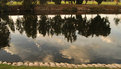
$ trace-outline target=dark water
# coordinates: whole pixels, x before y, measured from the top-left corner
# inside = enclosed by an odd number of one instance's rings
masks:
[[[6,15],[1,15],[0,18],[1,18],[0,23],[0,60],[3,61],[13,62],[24,61],[30,61],[35,62],[33,61],[52,62],[62,62],[78,64],[79,63],[121,63],[121,15],[107,14],[107,15],[102,14],[98,15],[97,14],[93,15],[12,15],[14,16]]]

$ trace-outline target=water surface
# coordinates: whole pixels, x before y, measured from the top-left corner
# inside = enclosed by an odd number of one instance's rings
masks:
[[[72,63],[76,64],[83,63],[121,63],[121,41],[121,31],[121,15],[107,14],[108,15],[104,14],[96,15],[98,14],[78,15],[30,15],[25,14],[27,15],[1,15],[0,18],[1,18],[0,23],[0,60],[2,61],[13,62],[24,61],[28,61],[35,62],[33,61],[48,62],[57,62]]]

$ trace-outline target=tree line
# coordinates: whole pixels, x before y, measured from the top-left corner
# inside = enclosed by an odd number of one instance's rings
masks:
[[[38,2],[41,4],[47,4],[48,1],[50,2],[54,2],[56,4],[61,4],[62,1],[64,1],[66,5],[67,2],[69,2],[69,4],[82,4],[84,0],[5,0],[0,0],[0,2],[8,2],[12,1],[23,2],[23,4],[26,3],[30,3],[31,1],[31,4],[35,2],[37,3]],[[103,0],[94,0],[99,4],[101,4]],[[87,2],[88,0],[85,0],[86,1],[85,5]]]
[[[28,14],[25,15],[24,14],[22,18],[18,18],[15,24],[13,21],[13,20],[6,15],[3,16],[3,14],[0,18],[5,21],[0,21],[0,38],[1,36],[0,41],[1,43],[0,44],[4,45],[8,45],[9,43],[9,39],[10,41],[9,37],[10,33],[9,30],[10,29],[14,32],[15,30],[19,31],[22,35],[23,34],[25,33],[27,37],[29,37],[33,38],[33,39],[37,37],[37,32],[38,30],[40,35],[41,34],[44,36],[50,35],[51,36],[55,35],[57,36],[62,35],[66,38],[68,42],[72,42],[76,41],[77,37],[77,35],[80,35],[89,38],[87,37],[105,36],[105,37],[109,35],[111,30],[110,25],[110,24],[107,18],[103,17],[103,18],[99,15],[98,15],[94,18],[89,19],[91,20],[87,20],[86,16],[84,17],[81,16],[83,15],[79,15],[68,17],[64,17],[63,19],[60,15],[56,15],[56,16],[52,18],[45,16],[47,15],[42,15],[41,14],[40,19],[39,21],[37,15],[26,15]],[[16,29],[14,28],[16,27]],[[9,29],[8,28],[9,26]]]
[[[17,1],[23,2],[22,3],[22,4],[24,7],[24,9],[30,11],[30,10],[33,11],[34,6],[37,5],[38,2],[43,5],[43,4],[47,4],[48,1],[51,1],[49,0],[15,0],[12,2]],[[11,1],[12,0],[0,0],[0,12],[3,11],[1,12],[8,11],[8,7],[7,3]],[[68,4],[82,4],[84,0],[69,0],[64,0],[65,4],[68,2],[70,3]],[[63,0],[51,0],[52,3],[53,2],[58,5],[60,5],[62,1]],[[101,4],[103,0],[94,0],[99,4]],[[88,0],[85,0],[86,1],[85,5],[87,2]]]

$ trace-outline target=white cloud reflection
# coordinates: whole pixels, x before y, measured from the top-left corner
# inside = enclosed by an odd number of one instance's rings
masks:
[[[70,46],[70,47],[61,51],[61,52],[64,56],[66,58],[70,59],[74,59],[75,64],[76,63],[81,63],[79,62],[84,63],[89,63],[90,61],[89,57],[88,53],[89,55],[88,51],[85,51],[87,50],[82,47],[72,46]]]
[[[60,35],[61,36],[47,36],[43,37],[41,34],[37,34],[37,38],[36,39],[32,39],[28,38],[24,35],[13,33],[11,36],[11,42],[10,47],[6,47],[4,50],[9,53],[14,54],[20,56],[23,60],[28,61],[45,61],[43,62],[58,61],[56,60],[60,61],[60,60],[62,61],[66,59],[66,60],[71,62],[72,63],[84,63],[99,62],[109,62],[109,63],[113,62],[117,62],[117,60],[121,60],[121,50],[120,39],[120,35],[117,36],[117,33],[115,34],[113,34],[107,37],[100,37],[86,38],[82,36],[79,36],[76,42],[72,43],[67,42],[64,38],[64,37]],[[113,30],[112,33],[116,32],[117,31]],[[121,34],[119,31],[118,30],[118,35],[119,34]],[[114,26],[115,25],[111,23],[111,25],[112,25]],[[116,39],[114,43],[114,41],[117,37],[117,42]],[[89,15],[87,16],[90,16],[89,18],[92,16]],[[111,15],[110,15],[110,16],[114,17]],[[118,25],[121,26],[121,24]],[[119,29],[115,29],[117,30]],[[118,45],[120,46],[117,46]],[[72,60],[74,61],[71,61]]]
[[[113,40],[109,37],[103,37],[102,35],[101,40],[107,43],[113,43]]]

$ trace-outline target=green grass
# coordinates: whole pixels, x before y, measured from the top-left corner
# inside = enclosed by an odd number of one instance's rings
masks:
[[[116,5],[116,2],[102,2],[102,5]],[[7,5],[22,5],[22,2],[14,2],[12,3],[8,2]],[[95,2],[90,1],[89,0],[87,4],[97,4],[97,2],[93,1]],[[47,4],[56,4],[53,2],[47,2]],[[65,4],[64,0],[63,2],[62,0],[61,4]],[[120,1],[118,5],[121,5],[121,3]],[[85,1],[82,3],[85,4]],[[69,4],[69,2],[65,3],[68,4]],[[39,4],[39,2],[36,3]]]
[[[56,67],[34,67],[22,66],[13,66],[2,64],[0,64],[0,69],[111,69],[109,68],[97,68],[91,67],[93,68],[66,68],[58,67],[60,68]],[[118,69],[119,69],[119,68],[118,67]]]
[[[7,5],[22,5],[22,2],[12,2],[14,3],[8,2]]]

